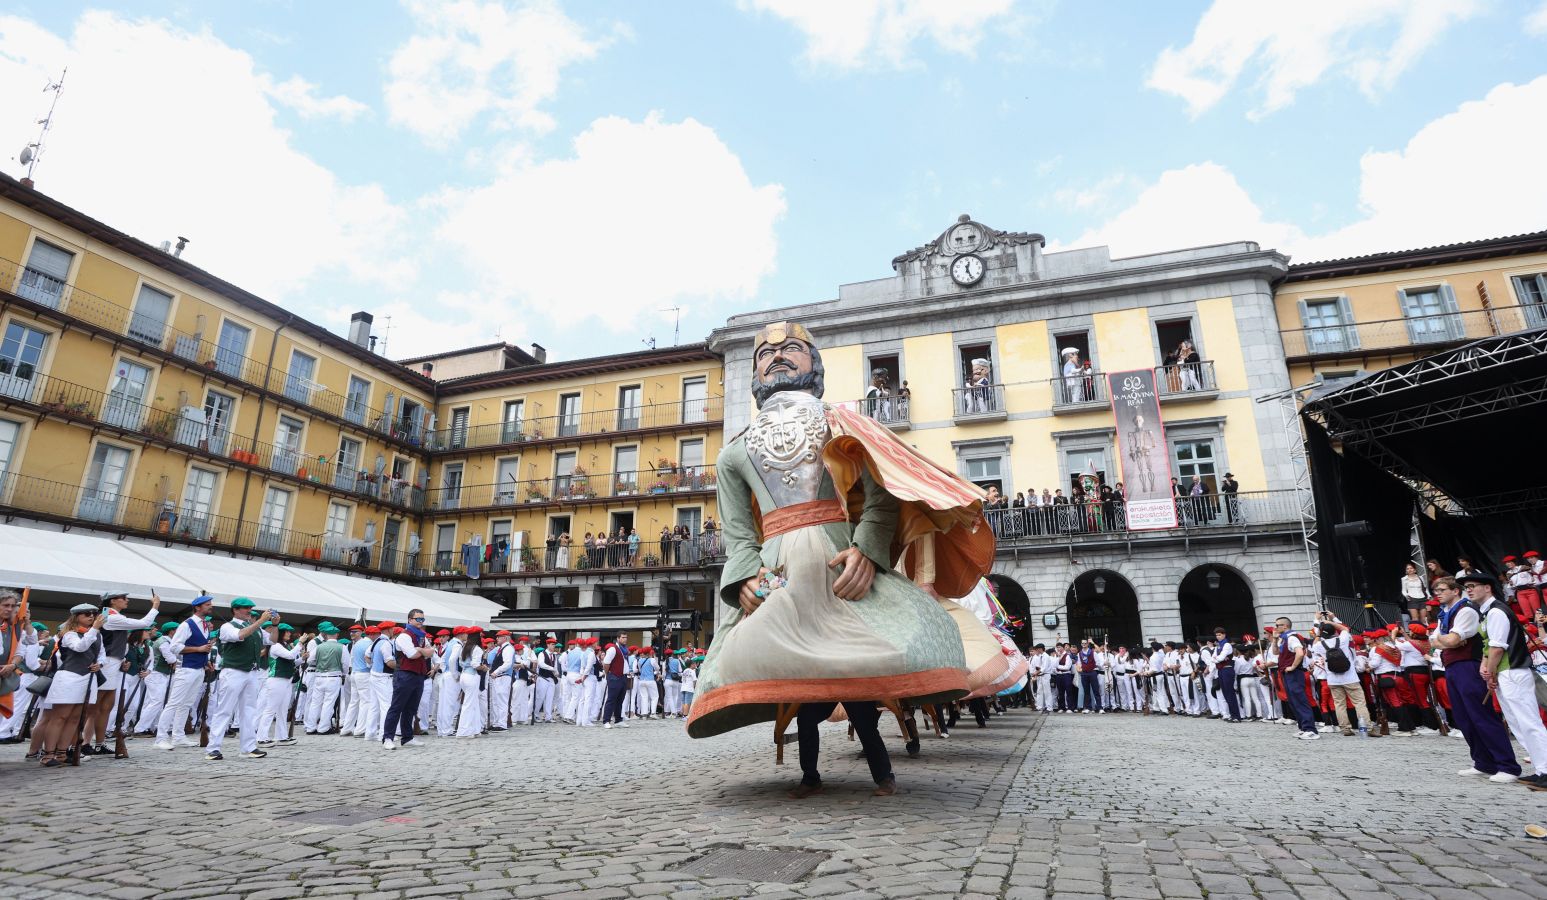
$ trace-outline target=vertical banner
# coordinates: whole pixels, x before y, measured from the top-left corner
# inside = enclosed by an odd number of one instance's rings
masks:
[[[1125,491],[1126,524],[1129,530],[1148,530],[1178,527],[1177,510],[1170,484],[1169,454],[1162,424],[1154,370],[1142,369],[1128,372],[1109,373],[1108,378],[1116,426],[1117,446]]]

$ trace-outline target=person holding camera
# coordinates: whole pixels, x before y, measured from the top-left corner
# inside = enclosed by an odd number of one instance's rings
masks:
[[[1318,637],[1312,649],[1313,665],[1320,669],[1324,674],[1338,728],[1344,737],[1355,735],[1355,723],[1350,722],[1348,708],[1351,703],[1357,719],[1357,730],[1361,737],[1368,734],[1369,715],[1357,668],[1354,662],[1355,654],[1349,630],[1328,611],[1317,614],[1317,627]]]
[[[264,647],[272,641],[263,629],[268,624],[278,622],[279,614],[271,609],[253,619],[254,600],[238,596],[231,603],[233,619],[220,627],[216,633],[220,648],[218,705],[211,719],[205,757],[209,761],[224,760],[221,749],[226,732],[233,721],[239,723],[239,744],[243,758],[258,759],[266,757],[267,753],[259,749],[257,723],[258,697],[267,674],[260,660]]]

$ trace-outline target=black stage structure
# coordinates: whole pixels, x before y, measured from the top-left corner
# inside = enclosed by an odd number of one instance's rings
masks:
[[[1473,342],[1350,382],[1334,383],[1312,392],[1301,410],[1316,503],[1323,595],[1330,598],[1365,598],[1377,601],[1383,618],[1395,618],[1404,564],[1414,558],[1436,558],[1452,572],[1458,556],[1470,558],[1479,569],[1498,575],[1501,557],[1533,549],[1547,551],[1547,352],[1547,326]],[[1366,537],[1338,537],[1336,525],[1363,521],[1371,526]]]

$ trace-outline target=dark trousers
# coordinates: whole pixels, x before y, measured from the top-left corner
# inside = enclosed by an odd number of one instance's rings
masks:
[[[412,741],[414,720],[421,698],[426,677],[419,674],[398,669],[393,676],[393,688],[390,703],[384,720],[383,731],[384,738],[389,739],[395,734],[399,734],[401,743],[405,744]]]
[[[1083,695],[1081,708],[1092,711],[1100,710],[1100,690],[1097,671],[1081,671],[1079,675],[1081,691]]]
[[[1283,683],[1291,710],[1298,724],[1299,730],[1303,732],[1316,732],[1315,720],[1306,691],[1305,678],[1303,670],[1298,669],[1292,672],[1283,672]]]
[[[889,756],[878,730],[879,710],[874,701],[849,701],[842,704],[864,752],[873,779],[878,785],[893,776]],[[796,715],[799,741],[799,754],[803,783],[811,785],[822,784],[817,766],[820,748],[819,725],[831,715],[837,704],[831,702],[802,704]]]
[[[1479,673],[1479,662],[1470,660],[1449,663],[1445,671],[1452,715],[1470,750],[1474,768],[1491,775],[1497,772],[1520,775],[1521,768],[1515,758],[1507,730],[1501,716],[1486,699],[1487,688]]]
[[[611,722],[622,722],[622,707],[627,691],[627,677],[620,675],[613,675],[609,673],[606,679],[606,690],[602,720],[604,724]]]
[[[1055,673],[1059,696],[1057,706],[1058,710],[1074,710],[1078,708],[1078,696],[1075,684],[1075,676],[1073,672],[1066,673]]]
[[[1228,711],[1228,718],[1236,720],[1241,718],[1238,698],[1236,688],[1236,674],[1232,668],[1217,669],[1216,676],[1217,684],[1226,704]]]

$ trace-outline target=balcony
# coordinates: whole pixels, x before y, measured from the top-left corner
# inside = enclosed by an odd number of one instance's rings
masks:
[[[1110,402],[1106,373],[1089,369],[1072,375],[1058,377],[1048,380],[1053,397],[1052,412],[1056,415],[1106,408]]]
[[[1244,492],[1233,495],[1212,494],[1176,499],[1178,526],[1166,529],[1128,530],[1124,503],[1077,503],[1033,507],[991,509],[985,514],[1001,548],[1029,548],[1137,540],[1172,539],[1217,536],[1237,536],[1250,533],[1298,531],[1301,520],[1300,498],[1294,490]]]
[[[839,404],[844,407],[876,420],[894,431],[905,431],[911,429],[911,410],[910,397],[893,395],[879,398],[864,398]]]
[[[490,484],[443,486],[426,492],[427,511],[508,510],[612,501],[622,498],[643,498],[712,492],[716,490],[717,482],[713,464],[673,471],[645,470],[616,473],[576,473],[571,475],[521,481],[509,480],[501,484]]]
[[[684,539],[675,536],[663,546],[660,535],[642,535],[632,553],[628,541],[611,539],[587,548],[581,538],[573,538],[567,553],[562,551],[556,540],[546,541],[542,546],[522,548],[517,556],[498,556],[480,566],[480,580],[496,577],[535,577],[583,574],[627,577],[632,574],[666,570],[700,569],[724,563],[723,540],[720,531],[705,531]],[[428,581],[459,581],[468,578],[458,550],[442,550],[424,555],[431,568],[418,574]],[[416,565],[416,560],[410,560],[409,565]]]
[[[425,438],[426,448],[434,451],[459,451],[522,445],[541,441],[552,443],[599,435],[613,436],[635,432],[703,426],[719,421],[723,415],[723,398],[716,397],[702,400],[605,409],[547,417],[529,417],[511,421],[469,426],[455,426],[427,432]]]
[[[204,339],[202,335],[179,331],[157,317],[148,316],[49,277],[10,260],[0,259],[0,287],[13,287],[13,295],[44,310],[63,315],[88,329],[118,336],[154,351],[164,359],[177,361],[191,370],[200,370],[338,420],[375,431],[412,447],[422,443],[422,431],[387,415],[309,381],[284,373],[273,373],[284,380],[283,388],[271,384],[270,366],[232,349]],[[0,372],[0,394],[16,389]]]
[[[953,389],[953,416],[956,423],[984,422],[1001,421],[1007,418],[1007,411],[1004,394],[1004,384],[994,384],[985,386],[957,388]]]
[[[286,478],[413,511],[422,509],[423,491],[403,481],[375,475],[355,468],[330,465],[325,457],[312,461],[293,449],[279,447],[229,433],[227,429],[207,423],[202,408],[188,407],[178,411],[146,404],[121,393],[106,393],[42,374],[28,373],[26,378],[14,373],[0,376],[0,405],[22,406],[34,412],[95,428],[103,427],[141,442],[170,446],[225,465],[236,464],[266,470]]]
[[[188,508],[180,508],[175,499],[152,500],[133,496],[113,490],[88,490],[82,487],[13,473],[0,477],[0,508],[14,514],[38,517],[67,524],[85,522],[123,533],[238,552],[248,551],[300,561],[323,562],[324,536],[283,529],[263,528],[255,521],[244,521]]]
[[[1281,333],[1286,358],[1290,363],[1365,357],[1373,355],[1421,355],[1473,340],[1510,333],[1547,324],[1547,316],[1540,305],[1502,307],[1317,327],[1286,330]]]
[[[1215,363],[1211,359],[1199,362],[1157,367],[1153,371],[1160,402],[1215,399],[1219,391],[1215,371]]]

